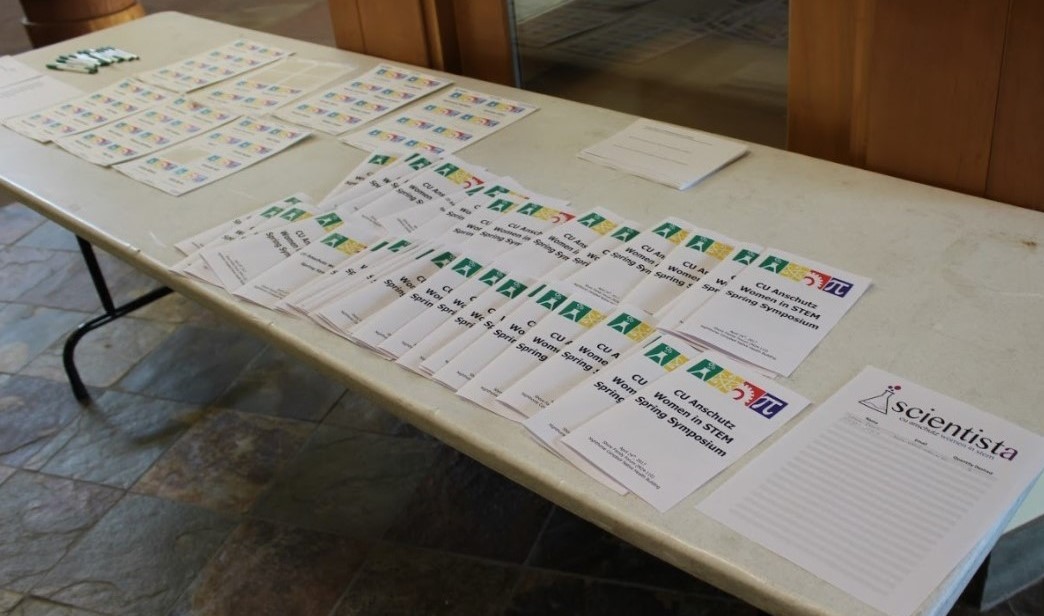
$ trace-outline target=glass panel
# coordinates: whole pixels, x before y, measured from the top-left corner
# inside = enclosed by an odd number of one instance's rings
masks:
[[[509,0],[513,7],[516,48],[523,88],[777,147],[785,146],[786,118],[788,0]]]

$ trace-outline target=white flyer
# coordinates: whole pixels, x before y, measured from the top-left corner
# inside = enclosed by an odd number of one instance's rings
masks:
[[[292,52],[258,42],[245,39],[238,39],[222,46],[151,71],[141,73],[137,77],[143,81],[175,92],[186,93],[230,78],[289,56]]]
[[[443,220],[438,224],[446,226],[445,231],[454,224],[463,220],[477,209],[486,206],[492,197],[507,195],[510,199],[527,197],[522,188],[509,178],[496,178],[489,175],[484,183],[465,190],[466,197],[461,200],[457,194],[451,199],[447,197],[439,198],[394,214],[384,215],[376,220],[379,224],[393,234],[409,235],[417,233],[419,229],[438,219],[448,217],[454,221]],[[424,233],[416,234],[428,237],[436,237],[442,232],[425,229]]]
[[[290,102],[323,85],[342,78],[356,67],[347,64],[317,61],[299,58],[287,58],[241,78],[224,82],[198,94],[197,99],[244,114],[261,115],[271,113]]]
[[[503,319],[496,322],[471,344],[460,352],[432,375],[433,379],[452,389],[457,391],[505,350],[514,344],[542,319],[559,308],[576,288],[571,285],[560,281],[534,287],[512,312],[503,312]]]
[[[970,565],[969,554],[986,536],[996,538],[1016,504],[1044,467],[1044,438],[1016,425],[880,369],[867,367],[779,440],[746,465],[697,506],[700,511],[887,615],[912,615],[953,570]]]
[[[411,107],[365,130],[359,131],[342,138],[342,142],[366,150],[388,145],[437,154],[452,153],[502,129],[536,111],[536,106],[480,92],[459,88],[455,88],[429,102]]]
[[[16,132],[41,142],[45,142],[99,127],[138,112],[155,106],[174,97],[170,93],[132,79],[124,79],[112,85],[92,93],[28,114],[6,119],[4,124]]]
[[[464,305],[456,308],[453,318],[446,320],[401,357],[396,363],[430,376],[499,321],[501,317],[512,312],[525,298],[524,294],[534,283],[532,278],[505,273],[502,277],[496,269],[499,277],[495,284]]]
[[[821,264],[777,249],[770,248],[765,250],[756,265],[745,268],[720,292],[716,294],[677,328],[679,333],[703,342],[770,371],[789,376],[812,350],[827,334],[870,285],[870,279]]]
[[[373,242],[382,236],[382,230],[361,219],[351,219],[331,233],[309,244],[235,290],[234,295],[260,305],[271,308],[294,290],[330,271],[333,267],[364,250]]]
[[[415,256],[410,254],[411,259],[405,266],[397,268],[386,274],[380,275],[363,286],[348,293],[324,305],[313,313],[315,317],[323,320],[346,337],[350,337],[351,329],[372,314],[415,289],[434,273],[454,260],[457,254],[442,247],[434,247],[426,250]]]
[[[451,82],[446,79],[387,64],[381,64],[364,73],[343,83],[333,86],[303,100],[283,108],[276,115],[282,119],[336,136],[389,113],[408,103],[446,86]],[[382,147],[399,147],[410,150],[394,140],[383,140],[363,149],[370,150]]]
[[[386,254],[395,254],[412,246],[410,241],[399,238],[386,238],[373,245],[365,252],[356,254],[330,270],[330,271],[298,289],[274,306],[278,309],[307,316],[325,304],[347,293],[355,278],[367,271],[374,263],[386,258]]]
[[[686,363],[701,352],[680,339],[667,334],[650,336],[641,347],[634,347],[597,374],[590,376],[524,422],[525,426],[538,441],[588,474],[622,495],[627,492],[626,488],[562,443],[560,439],[576,428],[610,408],[630,398],[640,389],[654,382]]]
[[[807,406],[808,400],[758,375],[746,371],[722,355],[707,351],[691,360],[687,364],[640,390],[631,398],[609,409],[572,431],[562,442],[662,512],[668,510],[741,457]]]
[[[687,289],[670,304],[654,315],[658,318],[660,328],[669,331],[675,331],[684,320],[729,283],[743,269],[754,262],[764,249],[762,246],[745,242],[739,242],[730,257],[718,263],[697,283]]]
[[[236,235],[229,235],[239,231],[246,232],[258,224],[261,220],[275,217],[288,208],[301,206],[310,202],[310,197],[304,193],[296,193],[277,201],[260,207],[255,210],[200,232],[176,243],[174,247],[186,255],[190,255],[219,238],[229,241],[236,238]]]
[[[686,221],[675,218],[667,218],[650,229],[641,232],[637,237],[613,250],[587,268],[580,269],[568,279],[579,287],[614,304],[620,303],[626,295],[651,273],[668,254],[685,240],[691,227]]]
[[[641,344],[656,332],[656,322],[641,310],[626,304],[617,307],[602,321],[579,336],[571,343],[565,345],[559,353],[549,358],[503,391],[497,400],[525,416],[530,417],[550,404],[591,375],[596,374],[620,358],[634,346]]]
[[[459,395],[501,415],[520,422],[527,416],[498,401],[498,397],[511,385],[559,353],[576,339],[601,323],[613,309],[613,305],[578,289],[558,308],[537,322],[457,391]]]
[[[369,177],[354,186],[339,192],[323,200],[323,205],[332,209],[338,209],[344,211],[356,211],[374,200],[383,196],[439,160],[437,156],[424,155],[414,152],[399,158],[387,165],[376,171]]]
[[[356,210],[359,215],[376,224],[379,218],[393,215],[416,206],[426,204],[436,199],[448,199],[452,204],[466,197],[464,191],[483,185],[493,176],[478,166],[469,164],[454,157],[450,157],[439,161],[399,184],[393,189]]]
[[[269,121],[243,116],[238,120],[207,132],[182,143],[136,160],[115,165],[115,169],[134,179],[175,196],[179,196],[225,177],[275,155],[309,136],[308,132]]]
[[[236,118],[233,113],[184,97],[179,97],[160,105],[137,113],[109,124],[74,135],[56,139],[55,143],[64,149],[90,162],[104,166],[116,164],[151,153],[186,140],[196,135],[224,124]]]
[[[203,248],[199,253],[221,281],[222,286],[232,292],[306,246],[342,226],[345,221],[335,213],[328,213],[317,216],[302,216],[292,222],[263,231],[242,239],[210,248]]]
[[[320,203],[325,202],[360,184],[382,169],[391,165],[399,160],[403,155],[394,150],[384,149],[377,149],[371,152],[324,196]]]
[[[641,228],[639,224],[634,221],[624,219],[617,222],[618,226],[608,233],[597,239],[568,259],[560,263],[546,275],[550,279],[566,279],[582,269],[587,267],[609,253],[638,236]]]
[[[651,314],[659,310],[707,275],[708,271],[732,254],[736,241],[713,231],[697,228],[692,230],[686,241],[670,251],[654,270],[623,298],[623,302],[633,305]]]

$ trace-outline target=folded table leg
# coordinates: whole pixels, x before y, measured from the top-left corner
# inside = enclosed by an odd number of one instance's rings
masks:
[[[114,304],[105,279],[91,244],[77,235],[77,242],[103,308],[103,313],[80,324],[66,339],[63,352],[63,365],[74,395],[79,402],[86,402],[90,395],[80,376],[75,364],[74,354],[77,343],[88,333],[153,302],[173,292],[170,288],[162,287],[153,290],[133,300],[119,306]]]

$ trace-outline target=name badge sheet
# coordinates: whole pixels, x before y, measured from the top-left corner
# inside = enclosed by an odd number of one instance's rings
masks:
[[[462,88],[455,88],[449,92],[429,102],[416,105],[366,130],[354,133],[343,138],[344,143],[366,150],[389,146],[438,154],[451,153],[478,141],[525,117],[537,110],[537,106]]]
[[[239,39],[225,45],[155,70],[139,74],[138,78],[148,83],[179,93],[187,93],[236,76],[292,55],[292,52],[258,42],[245,39]]]
[[[351,65],[294,58],[289,58],[235,80],[219,84],[197,95],[201,100],[246,114],[261,115],[273,112],[290,102],[327,83],[342,78],[355,68]]]
[[[47,142],[65,136],[96,128],[159,104],[174,97],[170,93],[131,79],[124,79],[117,83],[92,93],[38,111],[8,119],[3,123],[16,132],[41,142]]]
[[[151,155],[117,165],[114,168],[132,178],[175,196],[181,195],[211,183],[274,155],[307,137],[310,132],[294,127],[290,127],[268,120],[261,120],[250,117],[243,118]]]
[[[338,135],[391,112],[409,103],[448,85],[451,81],[387,64],[380,64],[365,73],[280,110],[276,116],[288,121],[333,135]]]
[[[973,407],[876,368],[868,367],[809,415],[790,432],[739,471],[698,506],[700,511],[888,615],[897,616],[913,613],[950,572],[961,565],[984,536],[999,530],[1013,507],[1044,467],[1044,438]]]

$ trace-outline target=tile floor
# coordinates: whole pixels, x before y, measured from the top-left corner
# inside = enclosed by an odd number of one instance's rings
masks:
[[[0,616],[174,615],[556,615],[755,615],[755,609],[649,556],[464,457],[351,392],[174,295],[88,336],[78,348],[78,362],[95,400],[85,408],[74,402],[61,371],[60,345],[67,330],[99,308],[70,234],[0,195]],[[144,0],[149,12],[171,9],[326,44],[333,42],[324,0],[242,2],[238,0]],[[115,259],[101,255],[116,298],[130,298],[154,286],[150,280]],[[0,3],[0,53],[16,53],[28,47],[15,1]],[[1044,613],[1044,584],[1038,584],[991,611],[992,616],[1030,616]],[[953,614],[976,613],[959,606]]]

